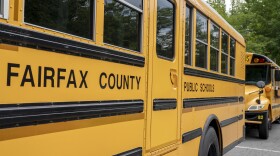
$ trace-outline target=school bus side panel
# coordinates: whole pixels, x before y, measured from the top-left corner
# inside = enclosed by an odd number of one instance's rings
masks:
[[[23,7],[25,1],[11,1],[9,20],[0,19],[1,31],[13,30],[13,32],[4,32],[15,35],[8,35],[7,40],[2,39],[6,35],[2,34],[0,39],[6,43],[0,43],[0,86],[1,90],[0,99],[1,118],[0,131],[0,155],[16,156],[21,155],[35,156],[64,155],[70,156],[85,155],[113,155],[132,150],[143,152],[144,144],[146,97],[146,64],[145,59],[147,46],[148,18],[148,12],[147,1],[144,1],[143,6],[141,40],[141,53],[103,43],[104,28],[104,1],[94,1],[96,6],[95,32],[93,41],[24,23]],[[40,43],[45,42],[47,47],[53,44],[61,46],[60,40],[67,40],[79,43],[68,47],[63,43],[65,51],[49,48],[41,48],[45,45],[34,46],[35,43],[27,44],[32,38]],[[78,50],[74,51],[69,50],[74,47],[78,49],[82,45],[88,46],[79,50],[91,50],[93,54],[86,55]],[[92,56],[98,53],[101,48],[105,54],[104,58]],[[9,121],[3,114],[4,110],[8,115],[13,115],[14,122]],[[58,39],[54,41],[45,41],[37,36]],[[17,110],[31,110],[30,112],[24,111],[22,117],[27,116],[24,119],[17,115],[21,113]],[[140,64],[122,60],[143,60]],[[33,108],[40,109],[44,108],[48,111],[39,112]],[[123,58],[115,60],[116,54],[120,54]],[[22,43],[10,42],[11,38]],[[57,118],[55,114],[59,117],[66,114],[63,118]],[[35,119],[29,116],[36,114]],[[7,113],[10,109],[14,113]],[[16,34],[19,38],[13,38]],[[22,35],[24,39],[19,40]],[[76,115],[78,112],[82,116]]]

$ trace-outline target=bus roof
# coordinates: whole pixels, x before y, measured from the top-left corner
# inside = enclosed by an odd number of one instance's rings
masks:
[[[237,41],[244,46],[245,46],[245,41],[242,35],[233,28],[221,15],[206,2],[203,0],[189,0],[189,2],[201,12],[210,18],[211,20],[212,21],[217,24],[231,36]]]
[[[250,61],[251,59],[250,63],[258,63],[260,62],[254,62],[255,59],[259,60],[261,59],[265,60],[264,61],[259,63],[270,63],[273,67],[280,69],[280,68],[276,63],[266,56],[261,54],[252,53],[248,52],[246,52],[246,56],[247,56],[251,57]]]

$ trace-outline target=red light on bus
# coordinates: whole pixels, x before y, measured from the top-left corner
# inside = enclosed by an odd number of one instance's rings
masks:
[[[256,63],[265,63],[266,60],[263,58],[254,58],[253,62]]]
[[[260,58],[259,61],[259,63],[265,63],[265,59],[264,58]]]

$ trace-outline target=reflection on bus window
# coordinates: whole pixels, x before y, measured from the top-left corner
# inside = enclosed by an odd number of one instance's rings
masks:
[[[4,0],[0,0],[0,17],[2,18],[3,17],[4,5]]]
[[[225,74],[228,74],[228,35],[224,32],[222,32],[222,53],[221,68],[221,72]]]
[[[210,51],[210,69],[214,71],[218,71],[219,67],[219,43],[220,35],[220,31],[219,27],[218,27],[214,24],[211,21],[210,32],[210,46],[211,44]]]
[[[230,75],[234,76],[235,74],[235,52],[236,48],[235,47],[236,41],[232,38],[230,38]]]
[[[201,13],[197,12],[196,27],[196,63],[196,67],[207,68],[207,57],[208,35],[207,36],[208,29],[207,18],[202,15]]]
[[[74,0],[70,1],[60,0],[44,0],[46,1],[38,0],[25,0],[24,20],[25,22],[43,27],[66,33],[90,39],[92,39],[92,32],[93,28],[92,27],[93,15],[92,11],[93,5],[93,0]]]
[[[185,28],[185,64],[190,65],[192,65],[192,61],[191,63],[192,58],[191,45],[191,23],[192,25],[191,19],[192,19],[191,17],[192,13],[191,15],[191,10],[187,5],[186,10],[186,17],[185,21],[186,19]]]
[[[172,59],[174,56],[174,7],[172,3],[170,1],[166,0],[158,0],[157,5],[157,29],[156,46],[156,50],[158,55],[167,58]]]
[[[268,65],[263,65],[251,66],[247,65],[246,68],[246,84],[249,84],[254,85],[259,81],[263,81],[267,84],[270,83],[271,79],[270,73],[270,69]]]
[[[104,24],[104,42],[107,43],[121,47],[136,51],[140,51],[140,41],[141,35],[140,37],[141,23],[141,13],[135,10],[130,8],[123,4],[114,0],[105,0]],[[134,3],[132,4],[139,5],[138,3]]]

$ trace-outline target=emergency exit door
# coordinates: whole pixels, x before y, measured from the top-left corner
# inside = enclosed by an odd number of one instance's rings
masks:
[[[152,65],[152,73],[148,75],[153,77],[152,78],[152,95],[150,100],[152,104],[151,125],[151,148],[155,148],[170,144],[177,141],[178,123],[178,106],[177,108],[178,88],[178,55],[176,54],[175,41],[175,5],[172,1],[166,0],[156,0],[154,6],[157,11],[153,14],[155,23],[154,27],[155,29],[154,48],[150,51],[152,54],[152,58],[149,63]]]

